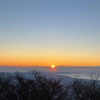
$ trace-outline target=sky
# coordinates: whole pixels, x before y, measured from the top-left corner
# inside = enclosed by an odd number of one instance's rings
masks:
[[[57,66],[62,66],[60,65],[67,66],[100,66],[100,1],[98,0],[0,0],[0,66],[48,66],[53,64]]]

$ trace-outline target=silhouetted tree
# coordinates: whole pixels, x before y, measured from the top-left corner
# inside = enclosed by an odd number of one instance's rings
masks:
[[[21,73],[15,72],[17,73],[12,74],[4,73],[0,73],[0,100],[99,100],[100,98],[100,85],[99,81],[96,80],[99,78],[92,79],[89,81],[85,81],[77,79],[73,81],[73,82],[68,85],[63,84],[62,85],[61,80],[57,80],[53,78],[48,78],[39,72],[35,71],[31,71],[30,73],[31,73],[33,77],[29,78],[27,78]],[[92,78],[94,78],[93,76]]]
[[[78,80],[73,81],[71,86],[73,98],[76,100],[99,100],[100,96],[100,85],[98,84],[99,83],[95,81],[95,84],[94,85],[94,81],[91,81],[85,82],[81,80],[80,80],[76,79]]]
[[[67,100],[68,94],[67,92],[68,90],[66,86],[62,85],[60,80],[56,80],[52,78],[49,78],[49,79],[44,76],[38,72],[34,71],[30,72],[32,73],[33,77],[32,79],[27,79],[22,75],[24,74],[16,72],[15,74],[11,75],[12,74],[7,75],[6,73],[0,73],[0,100]]]

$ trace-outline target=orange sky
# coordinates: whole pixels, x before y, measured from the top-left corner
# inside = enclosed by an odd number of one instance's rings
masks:
[[[6,54],[1,54],[0,59],[0,65],[13,66],[49,66],[53,64],[57,66],[63,65],[66,66],[99,66],[100,64],[99,56],[91,55],[90,57],[89,53],[87,56],[83,54],[76,54],[72,53],[74,54],[60,53],[53,53],[55,54],[48,53],[44,54],[46,53],[39,53],[37,52],[36,54],[32,53],[28,54],[30,53],[26,54],[28,53],[23,54],[25,53],[8,53],[10,54],[6,53],[8,54],[4,53]]]
[[[10,2],[3,1],[0,0],[0,66],[5,66],[3,65],[10,66],[50,66],[53,64],[57,66],[63,65],[64,66],[100,66],[100,0],[67,0],[43,0],[43,2],[40,1],[42,0],[26,0],[26,2],[23,1],[25,0],[18,1],[20,0],[10,0]]]

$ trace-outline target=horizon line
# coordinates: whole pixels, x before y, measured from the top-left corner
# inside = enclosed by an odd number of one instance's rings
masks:
[[[10,65],[12,66],[8,65],[0,65],[0,67],[50,67],[52,65],[38,65],[28,66],[24,65],[26,66],[18,65]],[[57,67],[100,67],[100,65],[72,65],[74,66],[68,65],[70,66],[66,65],[56,65],[58,66],[54,65]]]

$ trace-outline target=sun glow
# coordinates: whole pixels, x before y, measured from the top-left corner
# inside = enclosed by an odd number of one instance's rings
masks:
[[[52,67],[54,70],[55,66],[56,65],[51,65],[51,69]]]

